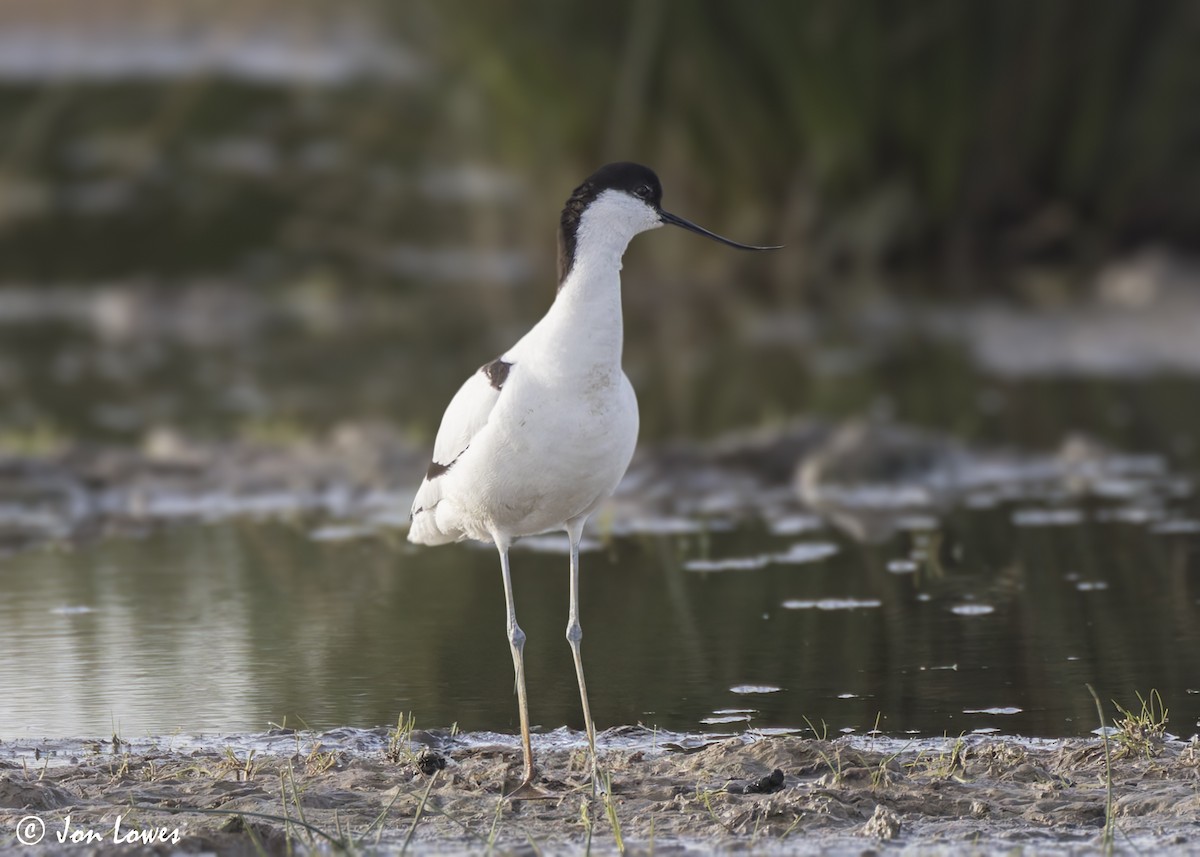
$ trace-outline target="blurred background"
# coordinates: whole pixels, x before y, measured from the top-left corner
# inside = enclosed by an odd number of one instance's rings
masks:
[[[496,587],[490,557],[450,547],[436,559],[377,544],[358,600],[342,604],[344,622],[329,621],[349,559],[325,545],[361,531],[247,525],[239,505],[233,526],[93,550],[78,539],[140,532],[131,520],[222,516],[205,498],[229,481],[257,479],[275,493],[251,512],[296,511],[278,495],[342,485],[377,499],[400,529],[444,406],[465,376],[512,344],[544,311],[555,294],[555,233],[562,201],[600,163],[639,160],[660,173],[667,208],[741,242],[788,245],[773,255],[742,255],[674,229],[637,239],[625,259],[626,367],[640,395],[644,450],[753,430],[780,437],[799,421],[898,424],[953,444],[1049,455],[1086,448],[1144,457],[1158,482],[1135,497],[1145,526],[1180,520],[1160,533],[1122,531],[1133,518],[993,516],[943,541],[954,595],[986,591],[1016,612],[1004,630],[977,638],[981,658],[1010,651],[1015,696],[1070,692],[1066,713],[1033,704],[1024,727],[1038,734],[1070,733],[1091,707],[1082,680],[1145,692],[1144,677],[1187,694],[1200,564],[1189,508],[1200,411],[1200,6],[1192,2],[761,2],[467,3],[283,0],[0,0],[0,547],[15,554],[0,570],[12,591],[10,627],[10,685],[66,651],[95,675],[125,676],[130,620],[163,605],[150,596],[162,573],[182,588],[164,649],[194,667],[196,604],[233,605],[232,618],[287,591],[297,618],[219,660],[240,665],[228,688],[258,688],[255,706],[203,722],[229,729],[319,707],[326,723],[387,721],[406,699],[440,723],[508,727],[504,641],[496,635],[476,679],[497,684],[464,710],[447,674],[423,659],[432,687],[410,697],[377,690],[393,679],[384,659],[359,676],[367,701],[356,707],[319,686],[278,710],[277,653],[315,646],[296,674],[342,680],[365,661],[362,639],[327,649],[301,629],[352,627],[374,595],[403,611],[410,582],[465,566]],[[872,643],[838,624],[847,656],[916,705],[905,725],[939,734],[949,727],[884,656],[905,646],[920,604],[885,569],[890,554],[925,556],[906,537],[842,556],[813,597],[862,575],[859,595],[907,604]],[[706,540],[614,549],[610,561],[650,565],[685,625],[679,563],[713,548]],[[45,698],[30,690],[6,722],[79,732],[116,704],[108,682],[85,705],[61,687],[63,720],[40,720]],[[754,589],[719,691],[773,658],[750,651],[766,594]],[[1074,610],[1079,634],[1053,649],[1085,672],[1046,679],[1034,631]],[[422,629],[448,664],[480,656],[484,637],[451,641],[455,613]],[[633,687],[623,703],[596,711],[605,722],[631,722],[656,707]],[[1118,555],[1112,591],[1077,597],[1075,582]],[[1012,546],[1014,520],[1059,526],[1024,553]],[[845,663],[815,658],[803,670],[827,670],[822,700],[837,700]],[[177,496],[124,490],[148,473],[184,483]],[[1131,630],[1102,654],[1085,641],[1093,622]],[[1066,585],[1069,604],[1027,594],[1028,575]],[[154,712],[162,693],[126,716],[150,730],[172,727]],[[809,698],[774,703],[775,722],[796,726]],[[498,591],[478,596],[479,623],[499,620]],[[854,725],[909,703],[864,702]],[[948,648],[933,661],[956,662],[960,638],[924,628]],[[814,629],[805,625],[771,651],[808,644]],[[1166,599],[1125,614],[1130,591]],[[549,722],[572,722],[570,691]],[[610,653],[614,674],[634,656],[621,647]],[[16,555],[32,543],[72,554]],[[701,596],[718,614],[731,594]],[[696,722],[686,704],[666,721]],[[787,484],[794,459],[772,475]]]
[[[258,427],[318,431],[343,419],[379,418],[427,440],[458,380],[528,327],[553,297],[556,219],[563,200],[597,165],[616,158],[643,161],[660,172],[670,208],[740,240],[787,244],[770,258],[739,256],[679,234],[636,241],[626,273],[629,370],[644,391],[646,437],[702,434],[805,412],[852,413],[879,403],[906,378],[963,392],[958,363],[926,355],[901,378],[861,380],[846,363],[878,360],[894,321],[956,347],[964,337],[989,367],[1027,374],[1123,374],[1200,366],[1193,329],[1169,326],[1179,310],[1141,324],[1120,319],[1193,288],[1200,219],[1200,14],[1192,3],[924,3],[919,13],[884,2],[688,4],[666,0],[612,5],[381,3],[4,0],[0,23],[0,438],[138,440],[160,423],[221,436]],[[1042,329],[999,310],[1048,309],[1067,327],[1078,305],[1109,307],[1099,350],[1118,338],[1108,357],[1055,341],[1075,329]],[[906,401],[907,418],[981,431],[953,394],[949,411]],[[928,309],[986,302],[1001,308],[941,327]],[[844,334],[855,353],[821,348]]]

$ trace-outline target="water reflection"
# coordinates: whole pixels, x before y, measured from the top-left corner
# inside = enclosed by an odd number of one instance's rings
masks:
[[[772,563],[734,573],[696,571],[697,559],[784,554],[792,542],[751,523],[728,532],[621,537],[593,552],[582,582],[583,624],[595,715],[602,726],[643,722],[677,730],[695,730],[733,718],[760,727],[801,727],[824,720],[833,729],[914,732],[931,735],[993,727],[999,711],[1005,731],[1043,736],[1088,734],[1096,725],[1085,683],[1094,683],[1102,697],[1128,701],[1156,687],[1184,733],[1200,714],[1194,689],[1200,669],[1200,596],[1195,538],[1089,514],[1071,526],[1031,527],[1014,524],[1013,509],[1000,507],[951,514],[930,556],[902,576],[889,570],[896,557],[912,555],[921,534],[901,533],[882,545],[862,545],[823,531],[840,549],[803,565]],[[11,557],[3,568],[7,596],[0,608],[0,687],[0,736],[170,733],[176,730],[262,730],[269,723],[376,727],[411,709],[422,724],[508,731],[515,728],[509,658],[503,635],[503,599],[491,552],[462,545],[433,551],[410,549],[396,534],[321,540],[322,523],[300,517],[291,523],[236,523],[172,528],[140,539],[117,539],[72,552],[44,550]],[[525,629],[534,721],[546,727],[581,726],[568,647],[562,639],[567,599],[565,556],[533,549],[514,558],[519,613]]]

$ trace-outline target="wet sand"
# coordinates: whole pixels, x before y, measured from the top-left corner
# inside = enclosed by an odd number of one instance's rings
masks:
[[[832,741],[750,733],[729,738],[682,736],[633,727],[603,732],[601,759],[612,796],[592,799],[581,735],[563,730],[537,737],[541,785],[553,798],[515,803],[501,797],[520,774],[520,753],[512,736],[414,732],[410,741],[390,742],[387,730],[338,730],[320,735],[279,730],[263,735],[109,741],[0,742],[0,848],[28,853],[284,853],[289,850],[356,848],[371,853],[416,853],[585,853],[618,853],[617,824],[627,853],[756,853],[1087,854],[1103,850],[1107,797],[1105,748],[1100,738],[1042,741],[978,736],[933,740],[848,738]],[[1158,742],[1145,753],[1109,741],[1117,851],[1193,853],[1200,847],[1200,743]],[[39,849],[23,848],[15,837],[20,820],[34,815],[47,826]],[[160,831],[168,841],[151,846],[112,842],[119,818],[119,837]],[[68,835],[91,830],[99,841],[73,846]]]

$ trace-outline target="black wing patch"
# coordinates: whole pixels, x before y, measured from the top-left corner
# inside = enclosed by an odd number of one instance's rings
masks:
[[[442,464],[435,461],[431,462],[425,477],[427,481],[431,481],[443,475],[451,469],[451,468],[469,448],[469,444],[456,457],[446,464]]]
[[[480,368],[488,378],[491,386],[497,390],[501,390],[508,377],[511,368],[513,364],[506,362],[500,358],[498,358]]]

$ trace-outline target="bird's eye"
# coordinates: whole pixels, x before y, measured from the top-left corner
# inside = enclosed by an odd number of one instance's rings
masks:
[[[651,188],[647,185],[641,185],[636,188],[634,192],[639,198],[648,199],[651,195]]]

